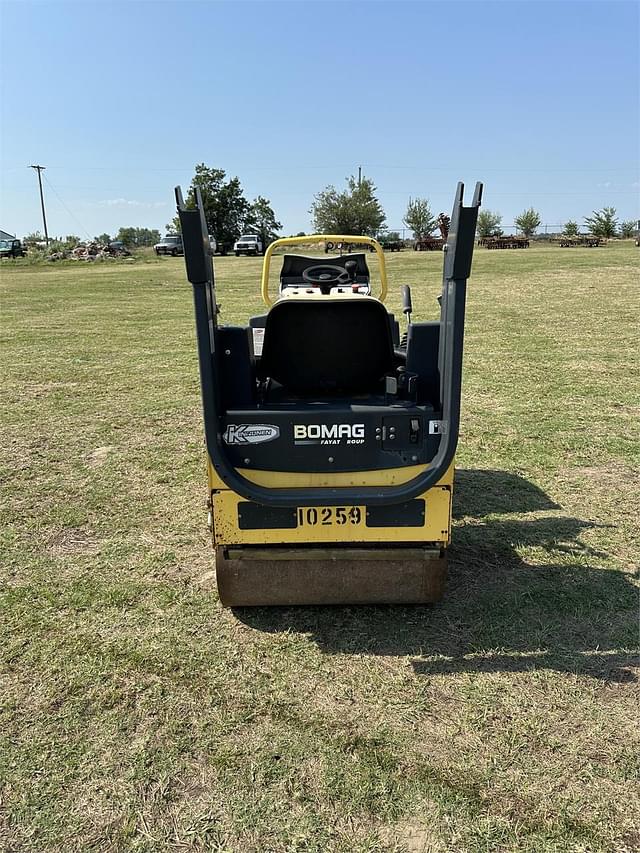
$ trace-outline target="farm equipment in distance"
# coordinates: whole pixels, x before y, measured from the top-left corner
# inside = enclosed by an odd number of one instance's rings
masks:
[[[606,241],[602,238],[590,235],[579,235],[575,236],[563,236],[553,241],[559,243],[560,247],[600,247],[606,245]]]
[[[414,251],[442,251],[446,241],[441,237],[436,237],[432,235],[425,235],[415,241],[413,245]]]
[[[270,264],[274,249],[305,244],[352,242],[344,235],[318,235],[278,239],[266,249],[260,289],[267,310],[242,325],[222,326],[219,320],[214,271],[200,191],[196,190],[196,208],[186,208],[179,187],[176,192],[188,280],[192,283],[208,467],[208,506],[220,602],[228,606],[433,602],[443,595],[450,539],[454,460],[459,430],[466,287],[470,273],[482,184],[477,184],[471,205],[463,205],[463,184],[458,184],[443,271],[439,321],[413,322],[410,288],[403,288],[402,299],[407,328],[401,339],[399,322],[384,305],[388,290],[384,251],[375,238],[357,237],[376,254],[380,270],[380,292],[374,297],[365,252],[329,258],[284,254],[276,297],[270,291]]]
[[[400,252],[405,246],[404,241],[398,236],[393,236],[383,235],[378,238],[380,245],[385,252]]]
[[[530,242],[528,238],[519,236],[509,236],[503,235],[499,236],[487,237],[478,239],[477,244],[480,247],[484,247],[488,249],[522,249],[529,248]]]
[[[372,252],[376,250],[371,245],[353,240],[349,241],[343,240],[338,241],[334,240],[327,240],[325,243],[325,253],[337,251],[340,255],[352,253],[355,251],[365,251]],[[377,240],[384,251],[391,252],[401,251],[405,245],[404,241],[397,237],[378,236]]]
[[[353,237],[343,237],[328,239],[325,238],[324,250],[325,254],[337,252],[341,255],[353,253],[355,251],[367,251],[371,252],[376,250],[370,244],[361,242],[360,238],[356,239]],[[315,241],[316,235],[309,235],[309,240],[300,242],[306,242]]]
[[[413,245],[414,251],[442,251],[447,241],[448,237],[451,219],[445,213],[440,213],[437,218],[436,223],[440,231],[440,237],[435,237],[431,234],[423,235],[416,240]]]

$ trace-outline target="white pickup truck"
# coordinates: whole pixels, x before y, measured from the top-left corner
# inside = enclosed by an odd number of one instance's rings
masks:
[[[242,235],[234,245],[234,250],[236,257],[241,254],[250,255],[260,255],[264,254],[265,247],[262,239],[259,235],[254,234],[250,235]]]
[[[168,235],[161,239],[160,242],[154,245],[154,250],[157,255],[170,255],[172,256],[183,255],[183,247],[181,235],[177,235]]]

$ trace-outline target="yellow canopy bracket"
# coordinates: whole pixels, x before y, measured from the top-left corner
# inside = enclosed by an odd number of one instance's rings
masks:
[[[385,301],[387,293],[387,279],[384,252],[379,242],[375,239],[367,236],[343,235],[330,235],[317,234],[297,237],[280,238],[271,243],[266,250],[264,258],[261,285],[261,292],[263,300],[268,307],[274,303],[269,294],[269,277],[271,256],[277,247],[284,246],[291,246],[311,243],[328,242],[340,242],[365,244],[374,248],[377,254],[380,267],[381,290],[378,298],[381,302]]]

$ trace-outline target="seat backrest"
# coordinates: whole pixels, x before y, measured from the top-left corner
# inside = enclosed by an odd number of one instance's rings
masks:
[[[289,390],[298,394],[371,393],[377,390],[384,375],[393,370],[394,355],[388,314],[383,304],[373,298],[360,296],[352,298],[328,299],[284,299],[274,304],[267,316],[260,369],[261,376],[273,379]]]

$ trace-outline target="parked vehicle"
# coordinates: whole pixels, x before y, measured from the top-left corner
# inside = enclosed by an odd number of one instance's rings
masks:
[[[325,254],[338,251],[342,257],[343,253],[350,254],[354,252],[366,251],[371,252],[376,250],[370,245],[357,242],[339,241],[335,241],[327,240],[324,247]]]
[[[183,255],[183,245],[181,235],[167,235],[158,243],[154,245],[154,250],[157,255],[170,255],[172,256]]]
[[[115,241],[110,241],[107,248],[108,248],[109,253],[122,255],[127,256],[131,254],[125,245],[123,241],[119,240],[113,240]]]
[[[398,238],[385,236],[382,236],[378,238],[383,250],[388,252],[401,251],[404,247],[404,241]]]
[[[0,258],[9,258],[24,257],[27,251],[19,239],[14,239],[10,240],[0,240]]]
[[[264,254],[265,246],[262,237],[259,235],[254,234],[252,235],[242,235],[234,245],[234,251],[236,256],[242,254],[255,256]]]

